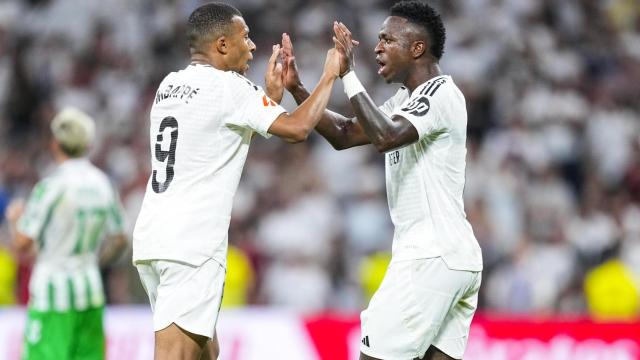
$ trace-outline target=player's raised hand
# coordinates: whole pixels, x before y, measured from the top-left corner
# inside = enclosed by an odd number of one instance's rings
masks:
[[[290,92],[303,84],[300,80],[292,44],[291,40],[288,34],[283,33],[282,38],[282,48],[283,70],[283,77],[284,87]]]
[[[343,56],[341,57],[340,76],[342,77],[355,68],[353,48],[359,45],[359,42],[353,39],[350,31],[343,23],[334,21],[333,29],[334,31],[334,35],[333,39],[336,48]]]
[[[268,63],[267,70],[265,76],[265,92],[271,99],[278,103],[280,103],[282,99],[284,90],[283,77],[283,65],[278,60],[281,54],[281,48],[279,44],[273,46],[273,51]]]
[[[336,78],[340,76],[341,61],[342,56],[339,51],[335,48],[331,48],[328,52],[326,57],[324,69],[324,73],[328,75]]]

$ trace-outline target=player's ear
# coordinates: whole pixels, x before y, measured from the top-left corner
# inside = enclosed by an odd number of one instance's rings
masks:
[[[414,41],[411,48],[412,55],[414,59],[421,57],[425,52],[426,50],[426,45],[424,41],[420,40],[416,41]]]
[[[216,41],[212,44],[216,47],[217,52],[224,55],[228,53],[229,48],[228,50],[229,45],[227,40],[224,35],[215,40]]]

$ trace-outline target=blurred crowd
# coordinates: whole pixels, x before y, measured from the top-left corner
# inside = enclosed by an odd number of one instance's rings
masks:
[[[468,147],[465,195],[466,213],[483,250],[485,266],[479,309],[520,314],[590,314],[601,317],[630,318],[640,316],[640,3],[636,0],[431,0],[443,16],[448,37],[440,67],[451,76],[466,96],[468,115]],[[34,183],[51,169],[48,125],[56,110],[73,104],[96,117],[98,138],[90,158],[109,175],[118,188],[132,230],[150,174],[148,112],[158,84],[167,73],[188,65],[184,21],[200,1],[114,0],[6,0],[0,3],[0,211],[11,198],[27,197]],[[277,139],[254,139],[235,201],[229,237],[231,247],[225,300],[228,307],[261,304],[286,307],[305,312],[361,310],[383,275],[391,247],[392,230],[384,189],[384,157],[369,146],[337,152],[316,134],[306,143],[291,146]],[[378,105],[396,92],[398,84],[387,84],[377,76],[373,50],[379,28],[394,1],[356,0],[231,0],[243,13],[257,47],[248,77],[261,86],[271,48],[284,31],[291,34],[304,84],[311,90],[320,76],[326,51],[331,45],[331,25],[334,18],[346,23],[360,42],[355,64],[360,78]],[[25,302],[30,259],[16,257],[10,249],[6,223],[0,231],[0,303]],[[129,255],[103,271],[111,304],[147,302]],[[352,111],[338,82],[329,107],[348,116]],[[284,107],[292,111],[296,103],[285,94]]]

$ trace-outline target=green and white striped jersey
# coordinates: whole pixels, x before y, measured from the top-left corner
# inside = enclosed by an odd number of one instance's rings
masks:
[[[71,159],[64,162],[49,176],[40,181],[32,191],[24,213],[18,223],[18,230],[36,241],[38,250],[37,260],[33,270],[29,286],[30,292],[30,308],[37,311],[58,311],[83,310],[101,306],[105,303],[103,288],[98,266],[98,253],[101,242],[105,235],[114,235],[123,233],[122,210],[117,194],[106,175],[85,159]]]

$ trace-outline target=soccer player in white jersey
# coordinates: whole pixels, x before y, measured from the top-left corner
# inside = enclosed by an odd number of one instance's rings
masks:
[[[395,228],[392,251],[392,259],[382,283],[361,316],[362,341],[360,359],[443,359],[462,358],[467,341],[471,321],[476,308],[482,268],[481,251],[465,215],[462,197],[465,179],[466,131],[467,116],[464,97],[450,76],[443,74],[438,63],[444,48],[445,30],[439,15],[427,4],[417,1],[402,1],[392,6],[390,15],[383,23],[375,50],[380,75],[389,83],[399,83],[403,85],[395,95],[378,108],[357,79],[353,64],[353,46],[357,45],[348,29],[341,23],[334,23],[334,42],[343,55],[341,70],[344,87],[357,117],[350,119],[326,110],[316,130],[338,150],[371,143],[385,156],[387,196],[392,220]],[[300,82],[289,37],[285,34],[283,38],[285,86],[299,103],[309,95]]]
[[[53,137],[51,149],[55,161],[58,165],[54,172],[40,181],[33,190],[25,208],[20,200],[12,202],[7,210],[7,216],[14,238],[14,247],[25,253],[35,252],[37,257],[29,283],[29,302],[22,359],[105,359],[105,340],[103,328],[103,314],[105,299],[98,263],[108,263],[120,254],[127,244],[122,222],[122,212],[118,195],[106,175],[90,163],[84,156],[93,138],[95,124],[89,116],[71,107],[60,112],[51,123]],[[106,234],[107,242],[101,243]]]
[[[152,172],[133,235],[133,258],[151,302],[155,335],[155,359],[199,359],[202,354],[216,358],[219,350],[215,330],[224,285],[228,230],[233,198],[237,188],[252,136],[257,133],[265,137],[275,135],[293,143],[305,140],[320,119],[326,107],[334,81],[339,77],[340,55],[335,48],[328,51],[323,74],[316,88],[309,98],[290,114],[278,104],[283,96],[282,65],[277,63],[280,52],[279,45],[274,46],[266,77],[266,93],[243,76],[256,47],[249,37],[249,30],[240,12],[232,6],[220,3],[211,3],[198,8],[190,15],[187,26],[192,63],[184,69],[167,75],[160,85],[150,113],[150,143],[152,158]]]

